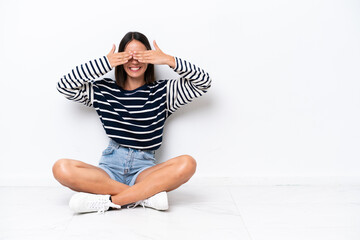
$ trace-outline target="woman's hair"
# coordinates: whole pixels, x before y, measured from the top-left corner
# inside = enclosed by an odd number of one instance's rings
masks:
[[[123,38],[120,43],[119,45],[118,52],[122,52],[124,51],[126,46],[129,42],[133,40],[137,40],[144,44],[147,50],[151,50],[151,47],[149,42],[146,36],[143,34],[139,32],[128,32]],[[126,80],[127,78],[127,74],[125,70],[124,69],[123,65],[119,65],[115,67],[115,77],[117,85],[118,85],[123,88]],[[148,84],[155,82],[154,65],[152,64],[148,64],[145,73],[144,79],[147,85]]]

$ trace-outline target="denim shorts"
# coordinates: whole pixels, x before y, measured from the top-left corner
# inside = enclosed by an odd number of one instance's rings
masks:
[[[104,170],[110,177],[112,179],[130,186],[134,185],[137,177],[142,171],[148,168],[156,165],[155,152],[154,150],[142,150],[120,146],[117,142],[110,138],[109,144],[105,150],[103,150],[101,158],[99,162],[98,167]]]

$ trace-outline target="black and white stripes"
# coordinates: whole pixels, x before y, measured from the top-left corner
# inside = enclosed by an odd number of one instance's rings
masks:
[[[176,64],[174,70],[180,75],[180,79],[173,79],[159,80],[152,84],[146,84],[134,90],[128,91],[123,89],[116,84],[115,80],[109,78],[97,79],[112,69],[106,56],[101,58],[92,60],[86,63],[76,67],[69,73],[63,76],[57,84],[57,90],[68,99],[78,102],[90,107],[94,107],[98,114],[107,135],[123,146],[139,149],[148,150],[155,150],[159,148],[161,144],[164,124],[166,119],[179,108],[205,93],[211,85],[211,80],[207,72],[186,61],[175,56]]]
[[[182,106],[190,102],[195,98],[201,96],[204,92],[205,94],[207,90],[211,85],[211,80],[207,72],[186,61],[179,58],[175,57],[176,65],[174,69],[181,77],[180,79],[173,79],[167,81],[167,99],[169,112],[172,113]]]
[[[101,57],[103,58],[95,59],[79,66],[77,66],[69,73],[63,76],[57,84],[57,90],[64,95],[67,99],[82,103],[90,107],[92,106],[93,96],[93,84],[94,80],[100,77],[108,72],[112,69],[108,60],[106,56]]]

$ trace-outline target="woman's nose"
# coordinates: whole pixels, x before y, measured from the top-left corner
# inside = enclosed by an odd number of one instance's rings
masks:
[[[129,61],[132,62],[134,61],[137,62],[139,61],[133,57],[135,56],[132,56]]]
[[[133,58],[133,57],[130,59],[130,63],[131,62],[137,63],[138,61],[139,60]]]

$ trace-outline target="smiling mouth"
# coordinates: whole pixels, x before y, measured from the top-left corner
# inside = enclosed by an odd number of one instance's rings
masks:
[[[139,71],[141,68],[142,67],[129,67],[130,71],[135,72]]]

